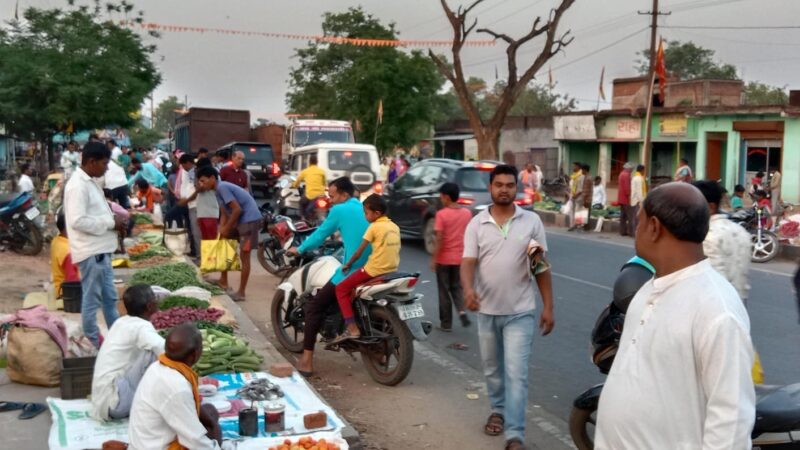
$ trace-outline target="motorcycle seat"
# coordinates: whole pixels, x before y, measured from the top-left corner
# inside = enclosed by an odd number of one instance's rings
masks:
[[[20,194],[15,192],[15,193],[4,194],[0,194],[0,207],[6,206],[6,205],[10,203],[17,198]]]
[[[389,283],[394,280],[405,278],[418,278],[420,274],[418,273],[396,272],[390,272],[392,273],[383,274],[370,279],[356,288],[356,295],[360,296],[364,294],[374,294],[382,291],[389,287]],[[386,286],[381,286],[385,284]]]
[[[759,397],[756,404],[756,420],[752,436],[767,432],[785,432],[800,429],[800,383],[777,388],[767,387],[757,390]]]

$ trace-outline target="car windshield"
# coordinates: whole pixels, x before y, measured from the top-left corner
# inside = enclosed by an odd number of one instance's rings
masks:
[[[233,151],[242,151],[245,156],[245,164],[271,165],[273,160],[273,155],[271,146],[267,145],[254,145],[238,144],[233,147]]]
[[[293,142],[294,146],[298,147],[323,143],[352,143],[352,131],[346,127],[334,128],[305,127],[295,129]]]
[[[357,166],[363,166],[370,167],[370,154],[366,151],[340,150],[332,150],[328,152],[328,168],[331,170],[340,170],[347,171]]]
[[[473,168],[467,168],[456,171],[456,176],[455,183],[459,185],[460,190],[464,192],[487,192],[489,184],[490,171]],[[522,187],[518,182],[518,191],[522,192]]]

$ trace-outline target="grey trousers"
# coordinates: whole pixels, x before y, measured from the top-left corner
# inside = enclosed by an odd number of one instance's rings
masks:
[[[194,244],[195,256],[200,257],[201,247],[201,233],[198,220],[196,208],[189,208],[189,226],[192,240]]]
[[[123,419],[129,416],[134,396],[139,383],[148,367],[157,360],[157,356],[154,352],[146,351],[141,354],[133,363],[125,374],[118,378],[116,384],[118,396],[118,403],[116,407],[109,409],[109,416],[113,419]]]

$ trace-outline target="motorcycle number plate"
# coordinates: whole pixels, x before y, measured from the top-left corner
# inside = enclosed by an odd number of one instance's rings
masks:
[[[401,320],[407,320],[411,319],[424,317],[424,311],[422,305],[418,303],[404,304],[397,305],[398,313]]]
[[[32,207],[25,212],[25,216],[30,220],[34,219],[40,215],[38,208],[34,207]]]

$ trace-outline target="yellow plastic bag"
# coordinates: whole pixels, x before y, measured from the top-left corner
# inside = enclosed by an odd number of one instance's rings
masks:
[[[752,369],[752,377],[754,384],[764,384],[764,372],[761,363],[759,355],[757,352],[754,352],[754,363]]]
[[[217,272],[240,271],[241,267],[237,250],[238,244],[237,240],[223,239],[215,240],[203,240],[201,243],[201,271],[205,273]]]
[[[129,259],[125,258],[116,258],[112,260],[112,268],[128,268],[130,267],[130,263]]]

